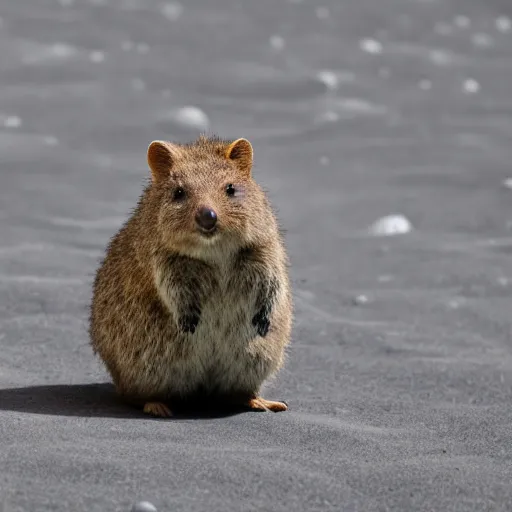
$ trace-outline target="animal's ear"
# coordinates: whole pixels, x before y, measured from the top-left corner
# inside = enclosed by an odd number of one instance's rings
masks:
[[[243,174],[248,177],[250,176],[253,162],[253,148],[249,141],[243,138],[240,138],[229,144],[226,150],[226,157],[234,162]]]
[[[149,146],[147,152],[147,158],[148,164],[151,170],[153,182],[157,182],[167,178],[177,159],[179,158],[181,150],[177,145],[164,141],[153,141]]]

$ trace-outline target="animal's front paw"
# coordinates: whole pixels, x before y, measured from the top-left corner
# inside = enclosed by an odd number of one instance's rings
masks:
[[[181,330],[186,333],[194,333],[196,329],[200,319],[199,315],[187,315],[181,318],[179,324]]]
[[[258,333],[261,337],[265,337],[269,331],[270,325],[270,321],[265,310],[261,309],[252,319],[252,323],[256,328]]]

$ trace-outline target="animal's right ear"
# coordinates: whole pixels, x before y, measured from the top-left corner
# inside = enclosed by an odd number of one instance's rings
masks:
[[[151,170],[153,183],[166,179],[169,175],[171,170],[174,166],[177,159],[179,158],[180,150],[178,146],[169,142],[163,141],[153,141],[149,146],[147,152],[147,158],[148,164]]]

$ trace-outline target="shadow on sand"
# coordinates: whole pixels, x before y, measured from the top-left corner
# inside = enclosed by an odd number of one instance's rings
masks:
[[[0,389],[0,410],[11,411],[35,414],[69,416],[112,418],[151,419],[151,417],[142,413],[140,409],[127,404],[117,397],[113,385],[106,383],[100,384],[54,385],[35,386],[19,388]],[[181,404],[178,410],[173,410],[174,416],[170,419],[211,419],[227,417],[246,412],[240,409],[213,407]],[[170,421],[161,419],[160,421]]]

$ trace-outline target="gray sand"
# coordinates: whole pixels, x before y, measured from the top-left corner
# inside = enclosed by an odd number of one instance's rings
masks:
[[[5,0],[0,3],[0,425],[0,511],[128,511],[136,501],[149,500],[162,511],[503,511],[512,509],[512,309],[512,191],[502,184],[512,173],[512,34],[508,2],[480,0],[288,0],[182,0],[183,9],[147,0]],[[190,139],[198,133],[175,118],[174,110],[187,105],[198,107],[208,115],[209,129],[224,137],[248,137],[255,146],[255,176],[268,190],[287,232],[296,300],[296,322],[287,367],[266,389],[265,397],[287,400],[291,410],[280,414],[245,413],[226,417],[152,420],[116,402],[105,371],[89,350],[86,327],[91,280],[105,244],[130,212],[146,177],[145,151],[151,139]],[[367,228],[382,215],[403,213],[415,227],[411,233],[393,237],[372,237]],[[330,90],[316,75],[324,69],[337,73],[338,89]]]

